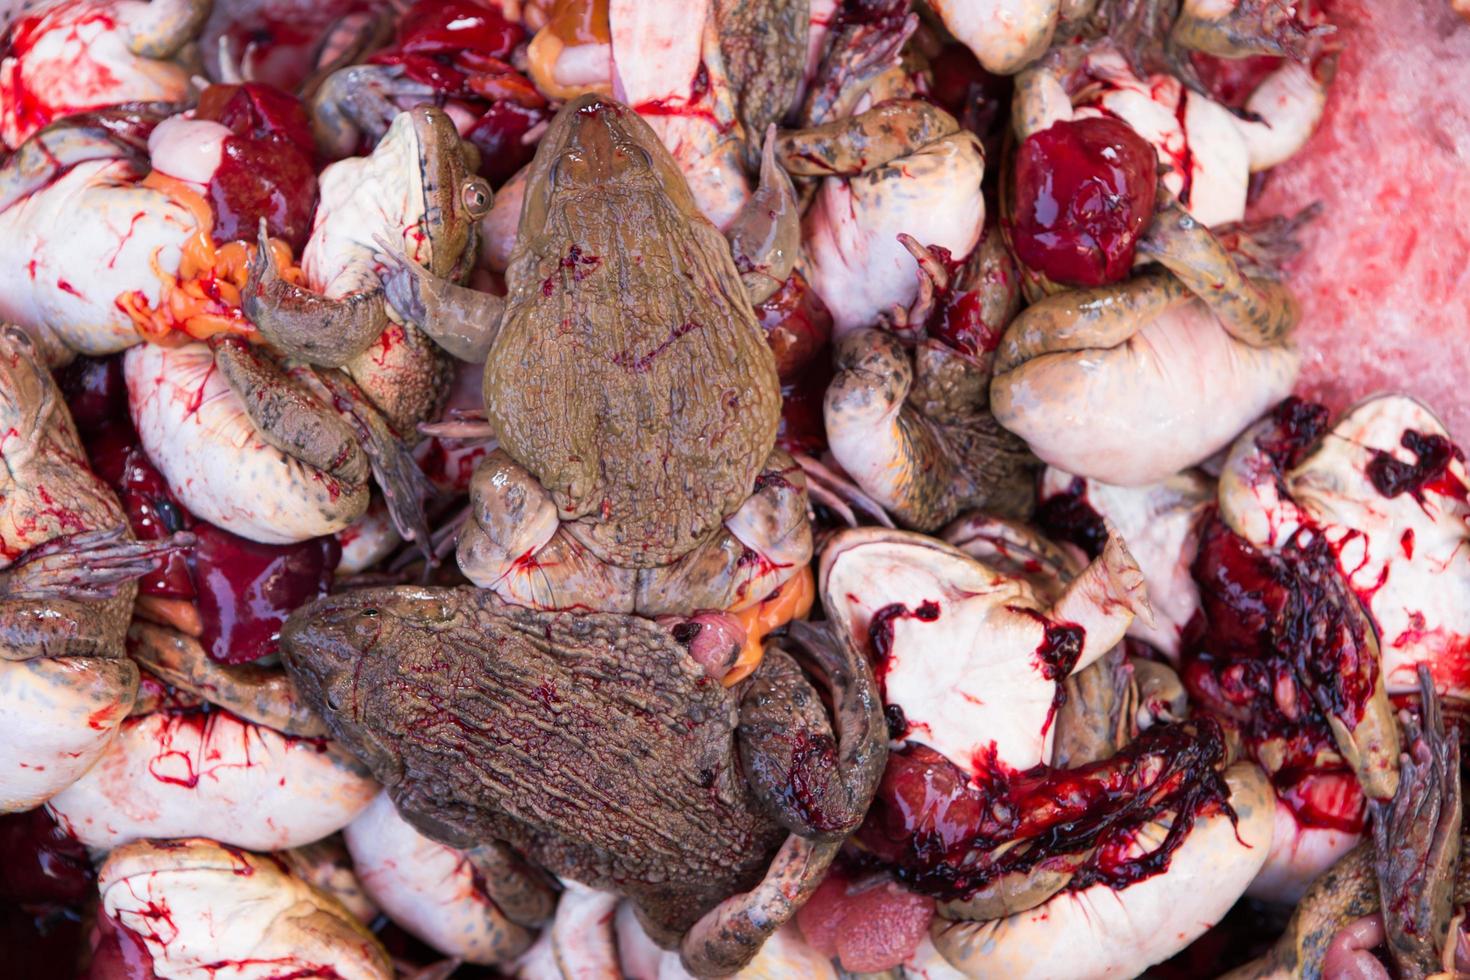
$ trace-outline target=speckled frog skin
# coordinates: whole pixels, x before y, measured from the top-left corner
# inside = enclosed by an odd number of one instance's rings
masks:
[[[700,213],[672,157],[638,114],[610,100],[586,97],[569,104],[556,119],[531,164],[517,241],[507,272],[508,293],[505,316],[487,362],[484,403],[504,449],[546,487],[573,535],[602,560],[624,567],[654,567],[686,555],[750,496],[752,483],[774,445],[780,402],[774,359],[753,312],[725,239]]]
[[[487,590],[399,587],[352,591],[305,606],[290,618],[280,638],[286,665],[306,698],[325,715],[329,729],[383,781],[403,818],[434,839],[461,848],[499,839],[556,874],[630,896],[654,939],[672,947],[713,910],[763,928],[790,915],[866,810],[886,756],[886,732],[868,668],[851,649],[819,661],[832,692],[838,737],[817,694],[791,655],[770,647],[757,673],[729,689],[689,653],[682,632],[634,615],[546,612],[508,604]],[[715,929],[715,943],[757,949],[738,928]],[[745,908],[773,903],[759,888],[776,873],[784,909]]]

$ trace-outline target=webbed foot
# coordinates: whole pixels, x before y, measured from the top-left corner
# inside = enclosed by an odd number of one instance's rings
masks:
[[[193,547],[194,535],[188,532],[179,532],[167,538],[149,541],[133,541],[123,526],[55,538],[29,551],[0,573],[0,600],[24,600],[43,601],[63,599],[81,602],[115,597],[124,584],[153,572],[170,553]]]

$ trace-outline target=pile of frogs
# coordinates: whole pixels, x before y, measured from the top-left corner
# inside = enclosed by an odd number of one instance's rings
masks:
[[[1303,147],[1325,111],[1341,46],[1314,4],[1156,0],[341,0],[38,0],[0,14],[0,629],[0,944],[19,975],[102,978],[787,977],[1454,977],[1470,970],[1460,740],[1470,695],[1470,485],[1463,454],[1432,410],[1408,393],[1382,393],[1338,414],[1295,397],[1298,307],[1282,272],[1311,213],[1246,217],[1270,170]]]

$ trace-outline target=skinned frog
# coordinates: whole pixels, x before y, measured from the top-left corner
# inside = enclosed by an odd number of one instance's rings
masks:
[[[273,349],[287,359],[316,367],[318,385],[293,383],[273,360],[236,338],[218,337],[210,341],[224,381],[239,395],[264,440],[283,452],[352,485],[361,485],[369,467],[383,491],[396,527],[405,538],[426,543],[428,536],[422,501],[430,490],[404,444],[417,441],[416,425],[436,415],[446,392],[451,363],[419,326],[392,320],[378,276],[378,239],[389,240],[436,276],[462,276],[474,259],[476,222],[489,210],[489,185],[473,174],[472,150],[462,143],[449,117],[435,108],[420,107],[399,115],[370,157],[343,161],[324,171],[314,230],[303,254],[303,268],[314,291],[282,279],[268,248],[255,257],[243,297],[243,310]],[[450,336],[442,341],[449,353],[467,355]]]
[[[1059,293],[1032,305],[1013,320],[999,346],[990,406],[1000,424],[1024,439],[1041,460],[1073,474],[1129,487],[1157,482],[1209,458],[1292,389],[1301,360],[1290,339],[1299,313],[1288,287],[1226,250],[1210,230],[1189,215],[1161,185],[1159,208],[1138,250],[1159,264],[1119,284]]]
[[[994,342],[1020,303],[1015,270],[998,232],[987,235],[954,277],[938,257],[908,236],[901,236],[920,265],[920,297],[911,308],[894,312],[897,331],[915,323],[921,332],[910,353],[895,333],[877,329],[856,330],[839,339],[835,357],[836,372],[824,398],[824,421],[832,455],[864,492],[886,508],[902,526],[931,533],[967,509],[978,507],[1000,516],[1024,517],[1031,511],[1037,463],[1021,440],[998,425],[988,408],[988,387],[994,360]],[[985,336],[963,347],[922,333],[931,316],[942,325],[971,318]]]
[[[835,647],[812,628],[808,651],[832,693],[837,733],[796,660],[773,646],[751,678],[730,689],[720,683],[738,648],[717,625],[685,621],[668,628],[637,616],[545,612],[509,605],[487,590],[400,587],[349,592],[302,607],[283,628],[281,644],[287,668],[338,739],[355,750],[385,786],[403,818],[427,836],[458,849],[501,840],[554,874],[629,896],[648,932],[662,947],[681,949],[685,966],[696,975],[727,975],[746,963],[817,886],[841,843],[863,818],[884,765],[886,732],[870,670],[852,646]]]
[[[407,319],[460,335],[478,350],[488,350],[483,391],[489,427],[501,447],[479,466],[471,486],[472,514],[457,544],[460,567],[471,581],[523,604],[659,614],[753,605],[803,568],[812,555],[803,478],[784,453],[773,452],[780,400],[775,364],[725,240],[700,214],[673,159],[644,121],[625,107],[596,95],[569,102],[551,125],[532,164],[504,298],[459,287],[407,264],[389,274],[389,296]]]
[[[8,433],[0,442],[4,468],[0,481],[0,553],[6,566],[0,572],[0,699],[8,706],[0,720],[0,813],[34,808],[81,776],[107,748],[135,699],[138,669],[124,654],[124,638],[135,594],[134,579],[156,568],[156,558],[175,546],[175,541],[133,542],[117,497],[89,470],[73,423],[33,344],[18,327],[0,327],[0,429]]]

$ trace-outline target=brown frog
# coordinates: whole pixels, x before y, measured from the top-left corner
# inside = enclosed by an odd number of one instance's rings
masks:
[[[382,781],[403,817],[423,833],[455,848],[501,840],[558,875],[629,896],[649,934],[665,947],[680,949],[686,968],[698,975],[725,975],[742,967],[815,888],[842,842],[864,817],[886,760],[886,730],[869,667],[852,645],[837,646],[813,626],[793,626],[829,688],[837,722],[835,738],[821,699],[792,655],[771,646],[753,676],[727,689],[721,682],[739,644],[723,642],[721,629],[689,620],[661,625],[640,616],[547,612],[509,604],[485,589],[396,587],[355,591],[319,600],[294,614],[281,632],[286,667],[332,731]]]
[[[501,449],[484,460],[471,487],[472,518],[459,539],[458,563],[470,580],[523,604],[657,614],[754,604],[778,587],[811,559],[804,480],[789,458],[773,451],[780,404],[776,367],[725,238],[702,216],[677,165],[648,124],[621,103],[589,94],[568,103],[550,125],[528,173],[517,239],[506,274],[508,294],[503,298],[457,286],[406,263],[388,276],[388,299],[405,318],[489,352],[484,379],[485,411]]]
[[[489,210],[490,185],[474,174],[476,151],[460,138],[450,117],[436,108],[421,106],[397,115],[370,156],[336,162],[320,175],[321,198],[301,264],[313,288],[290,283],[280,275],[263,233],[243,297],[243,310],[273,350],[296,365],[289,377],[271,356],[235,337],[211,340],[220,373],[240,398],[264,440],[285,453],[352,486],[365,482],[369,468],[384,492],[397,528],[406,537],[426,543],[428,534],[421,503],[429,488],[404,446],[417,442],[416,425],[433,417],[443,404],[451,365],[447,355],[474,356],[447,338],[392,319],[380,280],[379,241],[393,241],[410,254],[398,261],[424,264],[434,275],[462,277],[474,261],[477,221]]]
[[[75,426],[33,343],[19,327],[0,326],[0,566],[0,702],[7,706],[0,714],[0,812],[22,811],[40,804],[81,776],[103,752],[135,700],[139,671],[124,653],[124,640],[135,593],[134,579],[156,568],[157,558],[190,538],[135,543],[115,494],[88,469]]]

